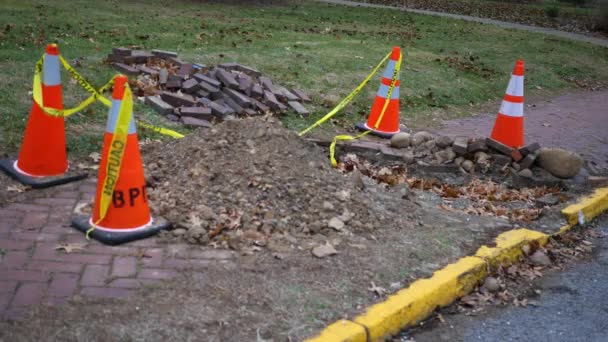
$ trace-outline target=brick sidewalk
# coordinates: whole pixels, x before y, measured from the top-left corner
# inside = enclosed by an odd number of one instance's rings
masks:
[[[79,201],[92,199],[95,191],[95,179],[55,187],[51,197],[32,199],[26,202],[10,204],[0,209],[0,318],[22,318],[34,304],[60,305],[76,295],[103,298],[115,298],[124,297],[143,285],[176,277],[183,270],[203,270],[211,261],[229,262],[234,256],[231,251],[209,249],[183,244],[161,244],[152,238],[112,247],[103,245],[95,241],[87,241],[82,233],[70,227],[71,218],[75,206]],[[62,243],[85,244],[85,248],[69,253],[55,248]]]

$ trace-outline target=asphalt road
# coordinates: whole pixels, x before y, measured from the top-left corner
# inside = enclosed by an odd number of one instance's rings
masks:
[[[418,332],[413,337],[416,342],[437,341],[495,341],[574,342],[578,341],[593,342],[608,342],[608,215],[604,215],[592,228],[602,232],[605,238],[597,239],[594,251],[590,259],[571,265],[565,272],[549,274],[540,281],[541,295],[536,299],[538,306],[498,308],[491,309],[487,314],[475,317],[462,315],[444,316],[446,323],[438,325],[431,329]]]

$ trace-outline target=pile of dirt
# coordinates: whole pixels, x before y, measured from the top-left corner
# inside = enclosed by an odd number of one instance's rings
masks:
[[[170,235],[186,238],[190,243],[211,243],[239,250],[245,246],[259,247],[271,243],[270,236],[295,236],[334,232],[342,233],[371,231],[376,227],[409,227],[412,220],[406,213],[412,205],[397,188],[391,191],[363,192],[364,182],[371,182],[370,186],[380,186],[370,179],[365,180],[337,172],[330,167],[325,151],[288,130],[272,117],[229,121],[208,130],[201,130],[183,139],[166,144],[145,146],[144,154],[153,211],[173,222],[175,228]]]

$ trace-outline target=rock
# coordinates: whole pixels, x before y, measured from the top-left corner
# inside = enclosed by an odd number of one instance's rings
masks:
[[[440,164],[453,161],[455,157],[456,159],[456,154],[451,147],[445,149],[435,153],[434,155],[439,164]]]
[[[338,254],[337,250],[330,244],[328,243],[325,245],[319,246],[312,249],[312,253],[314,256],[318,258],[322,258]]]
[[[441,136],[435,139],[436,143],[436,145],[440,148],[444,148],[452,146],[453,142],[454,142],[453,138],[446,136]]]
[[[527,256],[530,254],[531,250],[531,249],[530,245],[526,244],[527,245],[523,245],[522,248],[521,247],[523,253]]]
[[[500,289],[500,285],[497,279],[493,277],[487,277],[484,282],[483,287],[490,292],[495,292],[499,290]]]
[[[323,209],[327,211],[333,211],[335,209],[334,205],[330,202],[326,201],[324,201],[323,205]]]
[[[470,173],[474,172],[475,168],[475,164],[471,161],[469,160],[464,160],[460,166],[467,172]]]
[[[555,194],[547,194],[537,199],[536,200],[537,205],[541,207],[546,206],[552,206],[557,204],[561,201],[560,200],[559,196]]]
[[[356,188],[360,190],[363,190],[365,187],[365,185],[363,181],[362,174],[358,171],[354,171],[356,172],[352,172],[352,181],[354,188]]]
[[[548,266],[552,263],[548,256],[543,252],[539,250],[532,254],[529,259],[532,264],[538,266]]]
[[[454,159],[454,163],[459,166],[461,166],[461,164],[466,160],[462,157],[458,157]]]
[[[432,151],[436,148],[436,144],[435,140],[431,139],[432,140],[429,140],[424,143],[424,147],[430,151]]]
[[[563,149],[555,148],[541,148],[538,153],[537,162],[542,168],[546,170],[554,176],[561,178],[571,178],[578,174],[583,164],[583,159],[577,154]]]
[[[429,132],[423,131],[419,131],[421,132],[417,132],[412,136],[411,140],[411,144],[412,146],[416,146],[420,145],[425,142],[430,140],[434,138],[433,137]]]
[[[328,223],[328,227],[329,227],[337,231],[341,231],[344,227],[345,225],[343,221],[339,218],[337,217],[333,217]]]
[[[336,106],[340,101],[341,100],[338,96],[332,95],[325,95],[323,98],[323,105],[327,108],[332,108]]]
[[[531,170],[529,169],[525,169],[520,171],[519,170],[518,174],[523,177],[528,178],[533,178],[534,176]]]
[[[178,237],[182,236],[186,234],[186,229],[180,228],[178,228],[171,231],[172,235]]]
[[[393,147],[398,148],[402,148],[410,146],[411,140],[411,135],[408,133],[406,133],[401,132],[394,135],[393,136],[390,141],[390,145]]]
[[[482,151],[475,153],[475,154],[474,158],[477,163],[482,163],[487,162],[490,158],[490,156],[484,152],[480,152]]]

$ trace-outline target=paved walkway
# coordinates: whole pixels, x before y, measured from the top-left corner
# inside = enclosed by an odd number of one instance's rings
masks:
[[[542,147],[558,147],[578,152],[589,162],[596,172],[608,170],[608,109],[608,91],[576,91],[549,99],[525,104],[525,143],[539,142]],[[443,127],[436,132],[443,135],[458,136],[487,136],[491,133],[497,113],[491,113],[463,119],[445,122]],[[496,110],[500,105],[497,102]]]
[[[541,27],[508,22],[485,18],[476,17],[465,15],[437,12],[433,11],[383,5],[344,0],[315,0],[321,2],[348,6],[359,7],[378,8],[391,9],[426,15],[438,16],[475,22],[494,25],[505,28],[522,30],[541,33],[576,40],[606,47],[608,47],[608,39],[580,34],[562,31],[554,29]]]
[[[48,197],[32,199],[24,202],[10,204],[0,209],[0,318],[20,318],[33,306],[39,304],[59,305],[76,295],[92,297],[109,298],[124,297],[143,285],[177,277],[180,270],[187,269],[199,273],[211,262],[229,262],[234,256],[231,251],[210,249],[182,244],[164,245],[152,238],[114,247],[106,246],[94,241],[87,241],[83,234],[69,226],[74,208],[79,201],[93,198],[95,184],[93,179],[56,187]],[[84,244],[83,249],[69,253],[55,248],[63,243]]]

